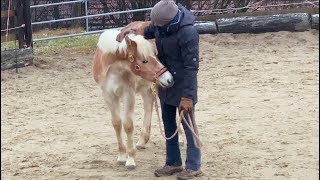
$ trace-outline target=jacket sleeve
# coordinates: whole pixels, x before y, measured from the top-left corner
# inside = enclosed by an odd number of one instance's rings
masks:
[[[155,26],[151,24],[150,25],[145,27],[144,30],[144,38],[147,39],[154,39],[155,37]]]
[[[197,96],[197,87],[198,89],[197,80],[197,75],[199,67],[199,36],[197,30],[192,26],[187,26],[182,29],[182,32],[180,37],[179,44],[181,51],[182,59],[183,63],[184,75],[183,89],[182,96],[183,97],[189,98],[195,101],[195,96]]]

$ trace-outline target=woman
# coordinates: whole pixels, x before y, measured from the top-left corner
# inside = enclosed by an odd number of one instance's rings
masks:
[[[166,136],[171,137],[177,128],[176,119],[176,109],[179,108],[179,113],[183,111],[190,114],[195,130],[197,130],[194,119],[194,106],[197,102],[197,76],[199,64],[199,36],[197,31],[193,25],[195,18],[190,11],[180,5],[176,5],[174,1],[170,0],[161,0],[152,9],[150,14],[151,20],[151,24],[144,28],[144,37],[147,39],[154,39],[155,37],[158,53],[158,57],[162,64],[164,64],[173,75],[175,84],[172,87],[165,89],[160,88],[158,92],[162,110],[162,117]],[[166,161],[163,167],[154,171],[156,177],[172,175],[177,173],[177,179],[190,179],[202,175],[201,169],[201,151],[195,144],[193,136],[189,128],[183,123],[187,141],[187,148],[185,168],[182,167],[182,163],[178,140],[178,134],[171,139],[166,141]],[[117,39],[121,41],[125,35],[135,29],[126,29],[119,34]]]

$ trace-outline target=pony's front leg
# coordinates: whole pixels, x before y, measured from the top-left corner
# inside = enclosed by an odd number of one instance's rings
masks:
[[[143,100],[144,112],[144,117],[143,126],[138,143],[137,144],[137,149],[144,149],[146,144],[149,140],[150,139],[151,123],[152,113],[153,109],[154,97],[152,93],[151,89],[146,89],[142,91],[141,94]]]
[[[127,135],[127,151],[128,157],[125,165],[127,168],[128,169],[133,169],[136,167],[135,160],[135,151],[136,153],[135,147],[133,141],[133,131],[134,129],[132,117],[134,113],[135,96],[135,92],[133,91],[129,91],[125,93],[123,101],[124,103],[124,113],[123,126],[125,131]]]
[[[119,98],[115,96],[104,91],[103,93],[104,97],[105,100],[111,113],[112,119],[112,123],[117,136],[119,155],[118,153],[117,162],[120,164],[125,164],[127,159],[126,148],[123,142],[122,137],[122,132],[121,134],[122,128],[122,124],[120,116],[120,105]]]

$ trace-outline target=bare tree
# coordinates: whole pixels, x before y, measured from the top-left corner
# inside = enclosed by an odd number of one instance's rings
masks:
[[[131,7],[131,9],[139,9],[152,7],[159,1],[157,0],[129,0]],[[132,20],[133,21],[142,21],[146,20],[146,12],[144,11],[140,12],[137,12],[133,13]]]
[[[108,12],[121,11],[126,10],[127,7],[126,0],[118,0],[114,2],[112,1],[100,0],[100,2],[103,6],[103,8],[104,12]],[[102,22],[104,29],[106,24],[106,23],[113,24],[113,25],[122,26],[128,23],[128,18],[127,14],[117,14],[119,15],[114,15],[104,16]]]
[[[247,6],[250,2],[252,0],[233,0],[233,3],[235,8],[239,8]],[[245,12],[249,9],[247,8],[243,8],[245,9],[236,10],[235,12]]]
[[[190,10],[192,7],[192,0],[176,0],[176,3],[179,3],[186,7],[186,8]]]
[[[225,9],[231,5],[232,0],[216,0],[218,1],[214,1],[213,4],[213,8],[216,9]]]
[[[84,7],[83,3],[75,3],[72,7],[72,16],[75,17],[83,16],[84,14]],[[75,23],[71,26],[76,27],[81,27],[83,20],[75,20]]]
[[[60,19],[60,13],[59,6],[53,6],[53,13],[52,11],[53,15],[53,18],[56,19]],[[55,29],[58,28],[59,23],[52,23],[52,27]],[[51,3],[53,3],[52,1]]]

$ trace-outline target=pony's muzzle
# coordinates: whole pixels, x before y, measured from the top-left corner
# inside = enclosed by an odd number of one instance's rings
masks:
[[[164,88],[168,88],[173,86],[174,84],[174,79],[172,75],[169,71],[166,71],[160,75],[158,79],[160,86]]]

